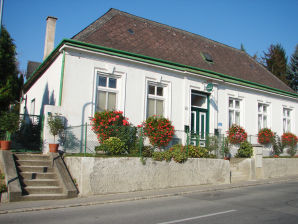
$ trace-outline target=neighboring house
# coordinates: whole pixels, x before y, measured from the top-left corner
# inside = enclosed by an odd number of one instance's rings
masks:
[[[57,111],[67,118],[68,124],[72,126],[86,124],[96,111],[111,110],[122,110],[134,125],[138,125],[149,116],[156,114],[169,118],[177,130],[183,131],[186,126],[205,137],[206,133],[225,133],[231,125],[235,123],[243,126],[249,135],[256,135],[261,128],[268,127],[280,135],[284,132],[290,131],[298,134],[297,115],[298,107],[297,94],[247,54],[242,51],[192,33],[135,16],[112,8],[104,15],[76,35],[71,39],[64,39],[52,52],[32,75],[25,85],[25,97],[22,103],[21,109],[30,108],[30,104],[34,103],[34,113],[39,114],[49,111]],[[185,143],[185,136],[176,132],[181,141]],[[48,108],[44,111],[45,104],[55,105]]]

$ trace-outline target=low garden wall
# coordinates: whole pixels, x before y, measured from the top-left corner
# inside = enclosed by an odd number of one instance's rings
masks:
[[[189,159],[183,164],[177,163],[173,161],[169,162],[164,161],[162,162],[155,161],[151,159],[147,159],[145,165],[143,165],[139,158],[110,158],[88,157],[66,157],[65,161],[72,176],[77,183],[80,191],[80,195],[90,195],[123,192],[127,192],[144,190],[168,188],[173,187],[207,184],[226,184],[230,183],[230,165],[228,161],[220,159]]]
[[[281,177],[288,176],[298,175],[298,158],[267,158],[263,159],[263,175],[264,179]]]

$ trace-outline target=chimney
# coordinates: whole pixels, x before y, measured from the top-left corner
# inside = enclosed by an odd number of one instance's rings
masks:
[[[48,16],[46,20],[47,21],[46,30],[45,40],[44,51],[44,55],[43,60],[53,51],[54,47],[55,34],[56,22],[57,18],[49,16]]]

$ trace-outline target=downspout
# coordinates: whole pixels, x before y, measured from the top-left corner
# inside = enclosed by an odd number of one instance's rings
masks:
[[[59,97],[59,101],[58,106],[61,106],[62,98],[63,82],[64,76],[65,60],[65,50],[63,50],[62,64],[61,69],[60,84]]]

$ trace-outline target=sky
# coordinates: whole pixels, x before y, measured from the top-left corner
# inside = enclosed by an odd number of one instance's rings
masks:
[[[144,18],[191,32],[239,49],[242,43],[248,54],[253,55],[263,56],[264,51],[267,51],[270,45],[279,43],[285,48],[288,59],[294,52],[295,48],[298,43],[298,0],[177,0],[4,0],[3,16],[2,23],[7,29],[14,41],[17,51],[17,58],[19,62],[19,68],[22,73],[26,71],[28,61],[37,61],[41,62],[43,57],[46,23],[47,16],[53,16],[57,18],[55,44],[56,47],[64,38],[71,38],[91,23],[107,12],[111,7]]]

